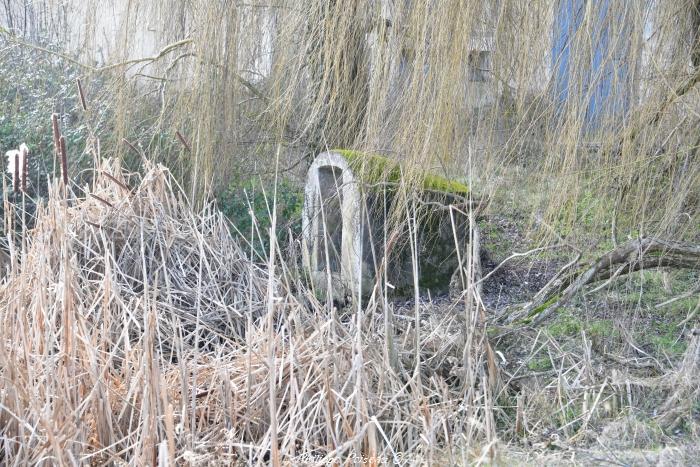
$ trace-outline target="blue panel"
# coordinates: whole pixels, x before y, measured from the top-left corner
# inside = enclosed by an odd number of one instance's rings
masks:
[[[615,3],[608,0],[558,0],[555,18],[555,26],[552,48],[555,99],[561,112],[565,112],[568,103],[574,103],[585,107],[585,129],[593,129],[600,126],[605,118],[614,117],[624,118],[629,107],[632,87],[629,77],[629,66],[626,59],[631,45],[628,2]],[[590,8],[592,20],[584,23],[586,8]],[[592,49],[582,46],[584,41],[591,41]]]
[[[579,29],[583,16],[584,0],[559,0],[555,18],[555,28],[552,49],[553,68],[555,75],[555,96],[558,102],[562,104],[567,100],[569,92],[569,73],[571,53],[571,47],[570,40],[574,35],[575,31]]]

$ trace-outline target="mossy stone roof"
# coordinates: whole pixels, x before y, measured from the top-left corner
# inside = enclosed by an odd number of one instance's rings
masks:
[[[366,183],[393,182],[398,182],[401,177],[401,168],[398,162],[386,157],[353,150],[343,149],[334,149],[333,151],[341,154],[346,160],[357,176]],[[467,196],[470,191],[468,185],[433,174],[424,174],[422,180],[422,188],[425,190],[457,195],[462,196]]]

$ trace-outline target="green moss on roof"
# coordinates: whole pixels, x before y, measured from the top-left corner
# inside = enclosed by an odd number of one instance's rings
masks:
[[[333,151],[341,154],[347,161],[357,176],[366,183],[391,182],[396,182],[400,181],[401,175],[401,169],[398,162],[386,157],[377,155],[364,153],[359,151],[344,149],[334,149]],[[462,183],[433,174],[424,174],[422,182],[422,187],[426,190],[465,196],[469,194],[469,187]]]
[[[465,196],[469,194],[469,187],[462,183],[432,174],[425,174],[423,180],[423,188],[427,190],[431,190],[462,195]]]
[[[358,151],[343,149],[336,149],[332,152],[338,152],[344,157],[352,169],[356,176],[366,183],[392,182],[392,183],[400,181],[401,175],[400,166],[394,161],[386,157],[382,156],[366,154]]]

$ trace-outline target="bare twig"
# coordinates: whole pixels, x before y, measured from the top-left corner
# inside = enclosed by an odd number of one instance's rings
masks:
[[[505,259],[495,267],[487,274],[478,281],[479,283],[485,281],[502,268],[505,264],[514,259],[524,257],[540,252],[560,248],[568,245],[561,244],[547,246],[535,248],[524,252],[516,252],[511,255]]]
[[[666,306],[694,295],[700,293],[700,283],[698,283],[692,289],[681,294],[677,296],[664,301],[654,306],[658,309]]]

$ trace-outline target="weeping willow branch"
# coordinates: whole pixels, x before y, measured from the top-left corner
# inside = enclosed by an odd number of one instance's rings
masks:
[[[647,124],[652,125],[657,124],[665,110],[672,104],[691,90],[700,80],[700,69],[698,69],[675,89],[672,93],[667,96]]]
[[[168,45],[164,47],[156,54],[152,56],[133,59],[100,67],[90,67],[95,72],[102,72],[117,68],[147,62],[153,62],[158,60],[173,51],[183,46],[191,44],[193,42],[191,38],[188,38]]]
[[[30,48],[36,51],[55,56],[87,70],[91,72],[98,73],[126,66],[147,62],[153,62],[158,60],[173,51],[183,46],[191,44],[193,40],[189,38],[170,44],[164,47],[156,54],[152,56],[133,59],[100,67],[91,66],[73,58],[67,54],[52,50],[24,40],[13,34],[5,28],[0,26],[0,35],[4,36],[10,42],[21,46]]]
[[[67,54],[52,50],[26,41],[13,34],[7,29],[0,26],[0,36],[5,37],[8,42],[13,43],[20,46],[27,47],[36,51],[58,57],[80,67],[89,69],[94,68],[79,61],[71,57]]]

